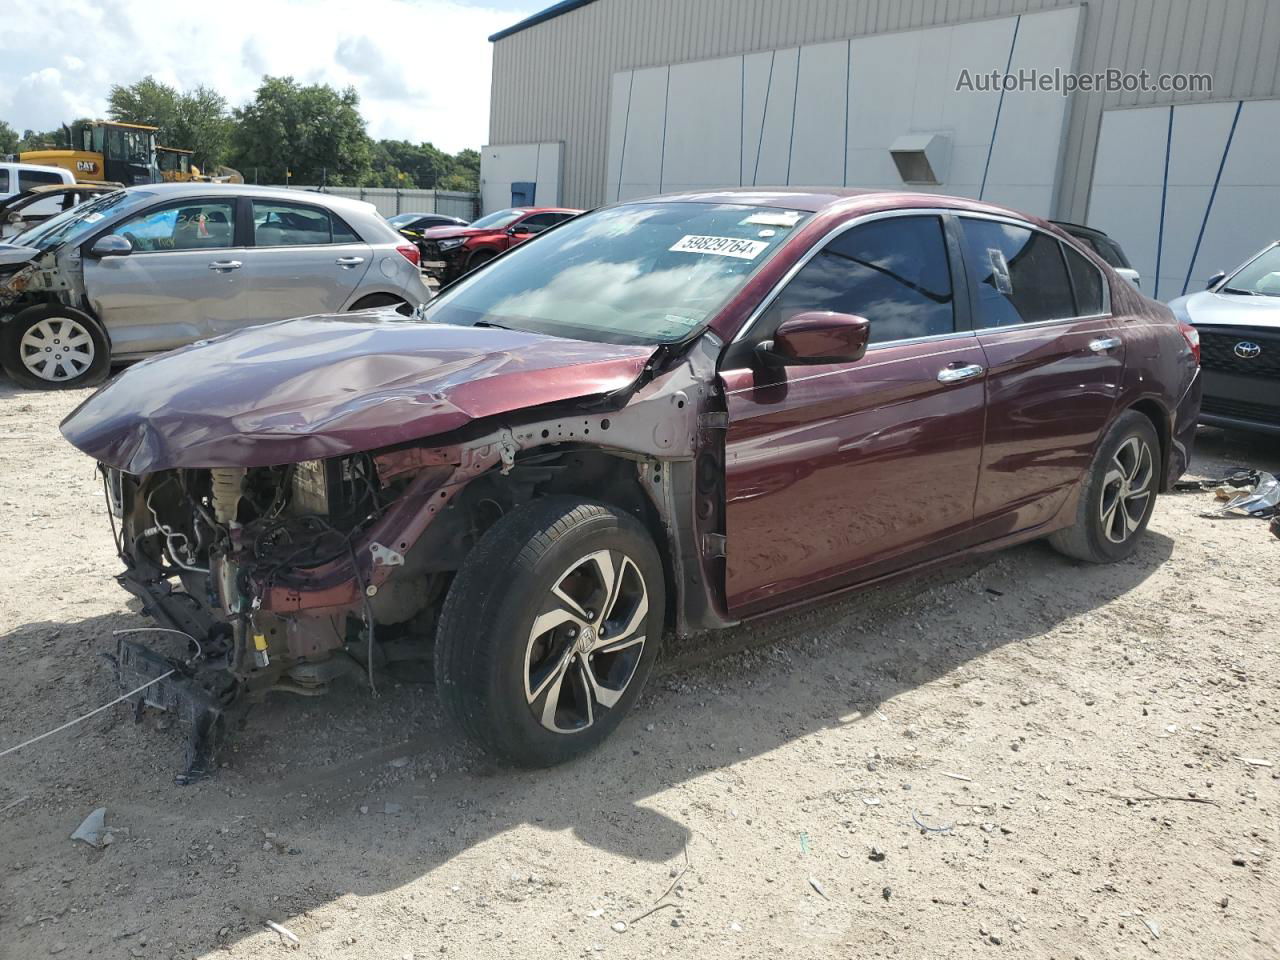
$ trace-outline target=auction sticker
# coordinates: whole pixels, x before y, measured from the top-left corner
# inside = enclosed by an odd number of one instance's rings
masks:
[[[725,256],[754,261],[770,245],[765,241],[712,236],[686,235],[668,249],[672,251]]]

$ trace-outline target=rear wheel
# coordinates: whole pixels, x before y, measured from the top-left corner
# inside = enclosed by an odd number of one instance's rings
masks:
[[[1076,520],[1072,527],[1054,533],[1049,538],[1051,545],[1068,556],[1093,563],[1107,563],[1124,559],[1132,554],[1152,515],[1157,492],[1160,460],[1159,441],[1151,421],[1140,413],[1130,410],[1122,413],[1100,443],[1081,491]]]
[[[598,745],[614,728],[639,696],[658,653],[665,616],[664,574],[656,548],[644,528],[630,514],[602,504],[557,496],[515,508],[486,533],[455,578],[442,611],[436,642],[436,677],[443,704],[456,723],[486,751],[517,766],[545,766],[571,759]]]
[[[4,327],[0,339],[0,361],[9,377],[22,386],[33,389],[66,389],[90,386],[104,379],[109,371],[110,349],[105,332],[95,319],[80,310],[57,304],[31,308],[20,313]]]

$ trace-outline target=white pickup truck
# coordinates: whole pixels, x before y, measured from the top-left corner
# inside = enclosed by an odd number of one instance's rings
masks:
[[[25,163],[0,161],[0,202],[9,197],[37,186],[52,184],[71,184],[75,182],[71,172],[63,168]]]

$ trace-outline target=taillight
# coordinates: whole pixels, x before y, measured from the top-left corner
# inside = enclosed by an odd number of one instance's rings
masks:
[[[1179,330],[1187,343],[1197,365],[1200,365],[1201,352],[1200,343],[1200,336],[1197,328],[1185,322],[1179,322]]]
[[[415,266],[420,266],[420,252],[418,246],[411,244],[401,245],[396,248],[399,253]]]

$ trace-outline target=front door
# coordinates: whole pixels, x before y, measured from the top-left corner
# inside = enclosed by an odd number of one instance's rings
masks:
[[[987,356],[987,427],[975,518],[985,536],[991,538],[1030,529],[1052,519],[1089,465],[1101,432],[1112,417],[1124,363],[1123,329],[1111,318],[1103,273],[1074,248],[1047,233],[1005,220],[958,217],[974,299],[975,328]]]
[[[110,331],[113,355],[124,357],[173,348],[216,333],[219,325],[240,315],[245,309],[245,288],[240,268],[246,255],[243,247],[236,247],[234,197],[211,199],[188,199],[154,207],[111,228],[109,232],[124,236],[133,246],[131,254],[97,260],[82,251],[86,292],[94,312]]]
[[[983,437],[985,355],[971,331],[963,281],[952,279],[959,252],[935,214],[907,214],[860,223],[834,239],[803,266],[741,340],[730,346],[720,373],[729,415],[726,449],[727,598],[731,614],[741,617],[790,600],[803,600],[950,552],[969,542]],[[788,317],[815,309],[862,315],[870,321],[871,346],[859,362],[768,369],[752,362],[752,349]]]
[[[321,207],[287,201],[253,199],[251,204],[253,245],[245,259],[244,280],[251,293],[246,313],[225,329],[307,315],[338,312],[345,306],[372,265],[373,251],[342,219]]]

